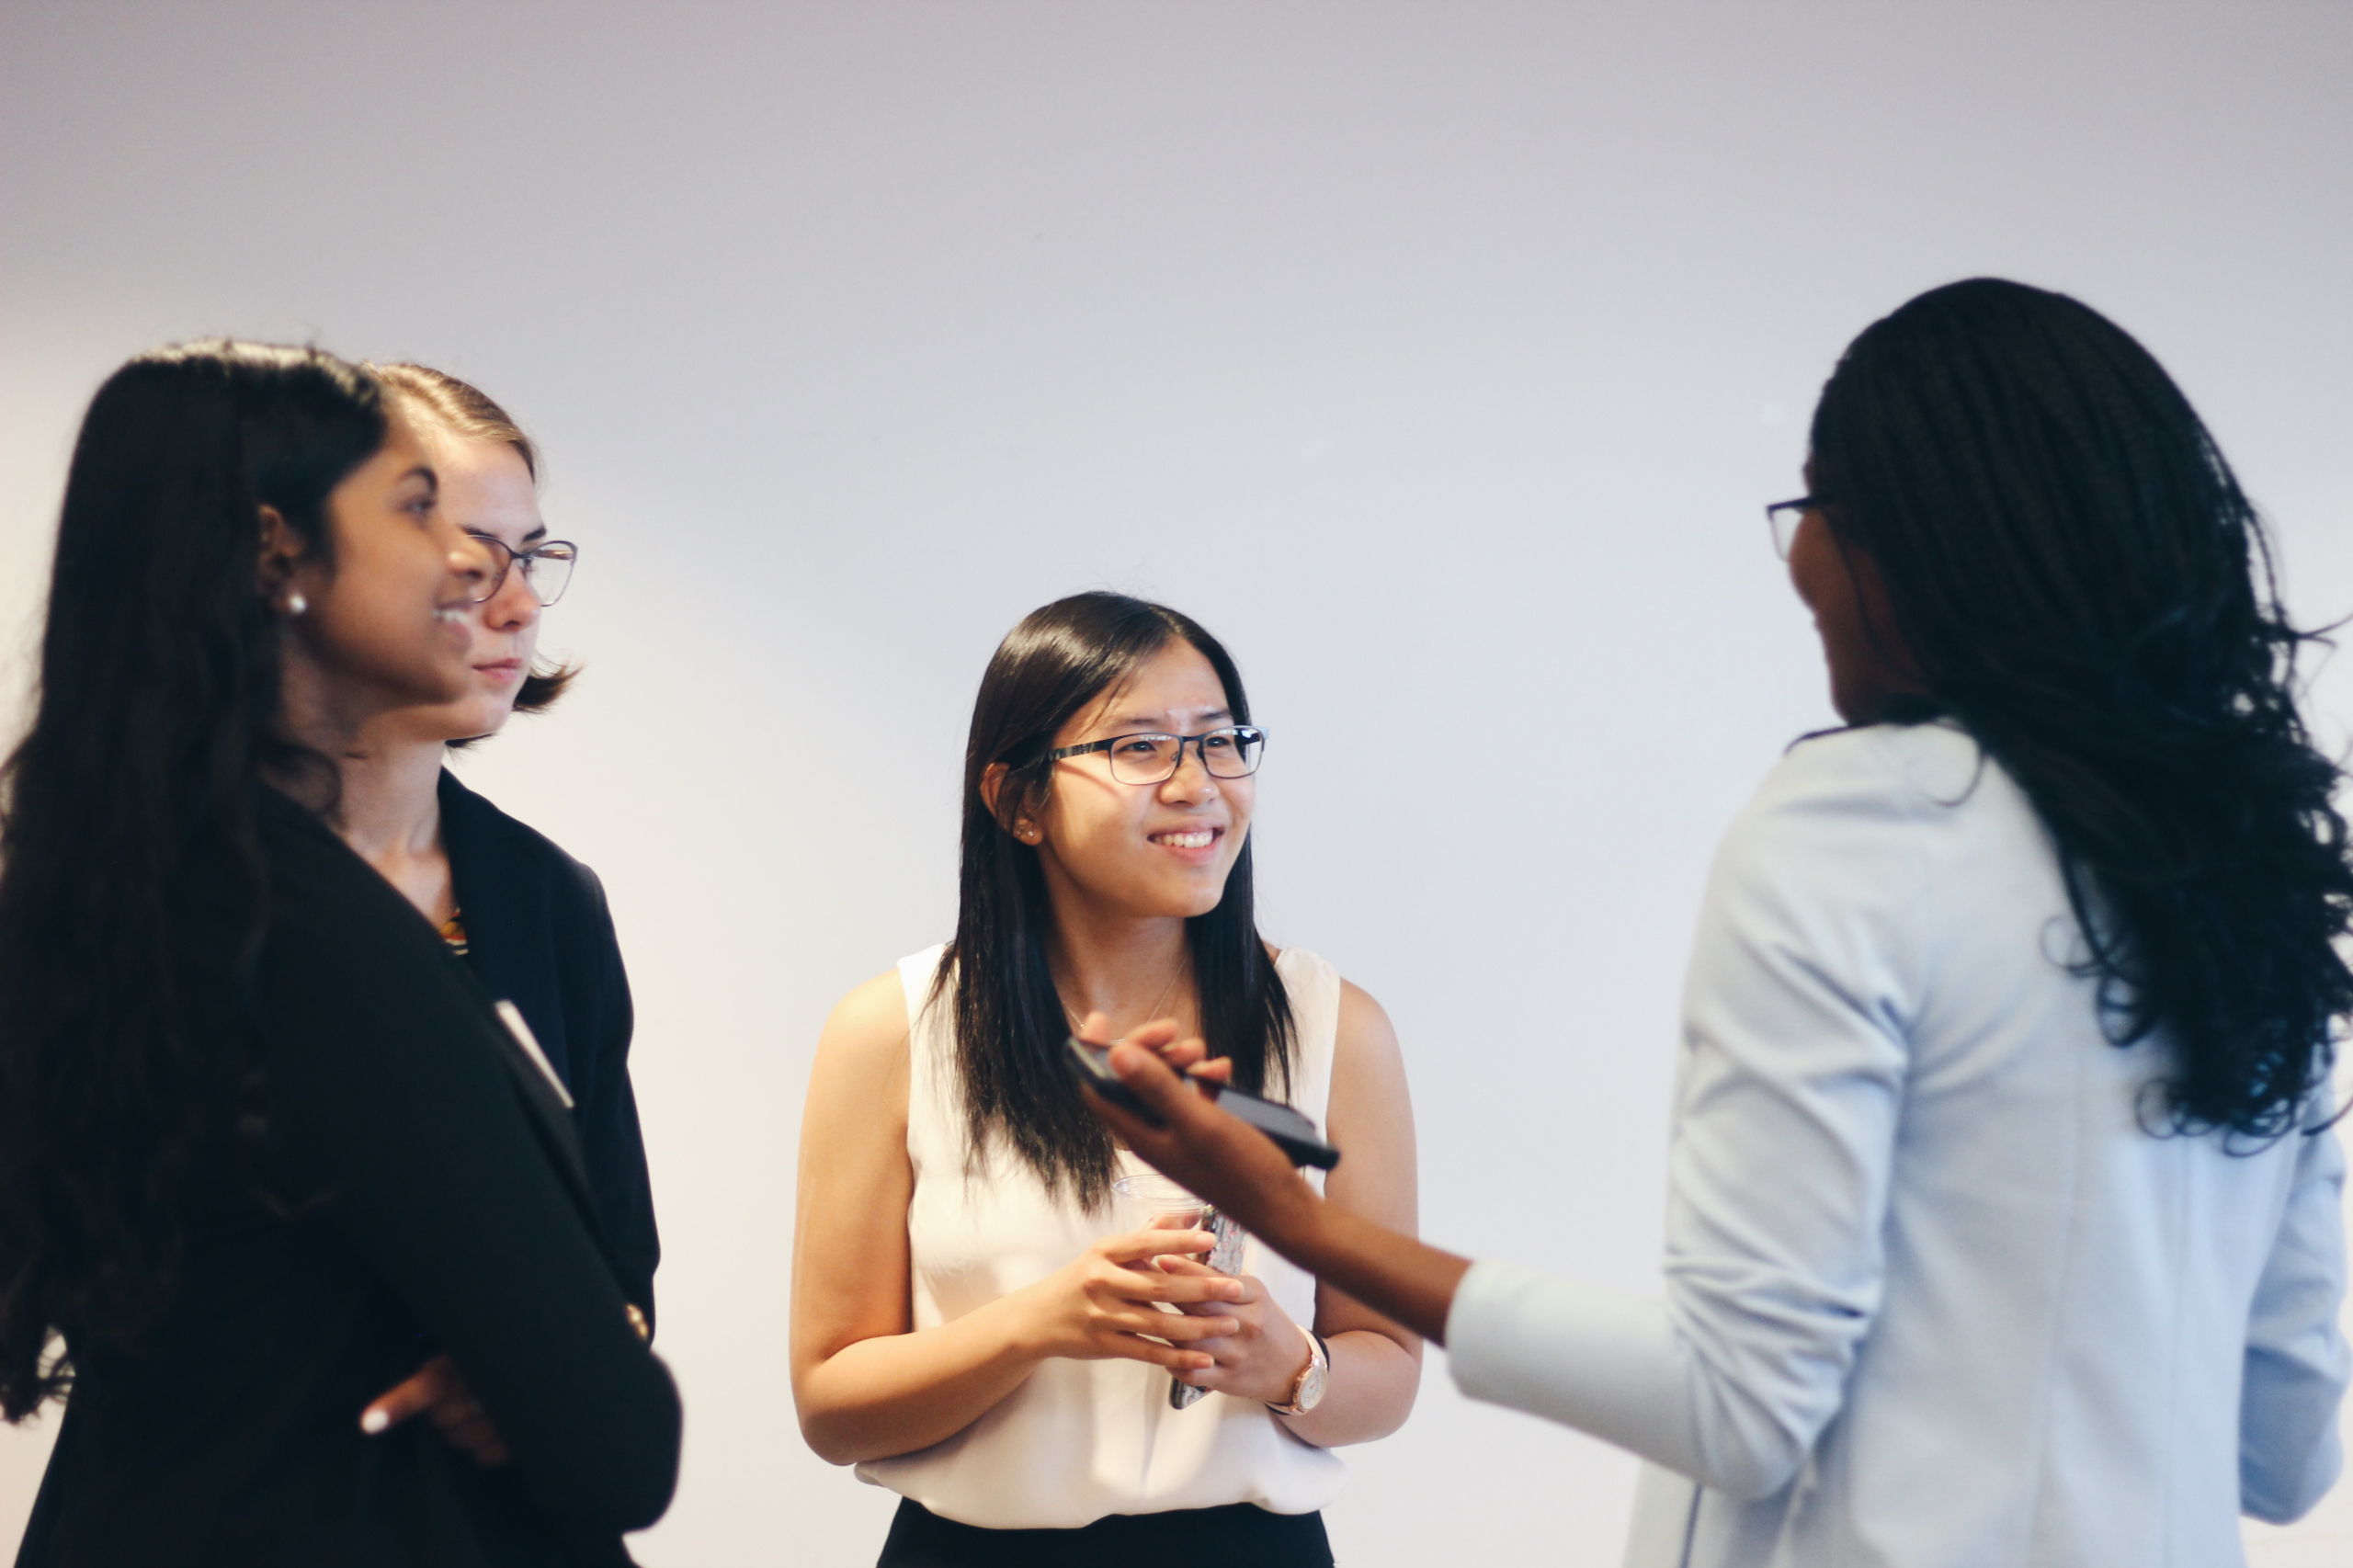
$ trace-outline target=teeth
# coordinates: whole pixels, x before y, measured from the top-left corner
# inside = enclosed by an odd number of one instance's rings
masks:
[[[1212,831],[1203,831],[1155,835],[1155,841],[1173,847],[1190,848],[1205,847],[1213,842],[1214,835]]]

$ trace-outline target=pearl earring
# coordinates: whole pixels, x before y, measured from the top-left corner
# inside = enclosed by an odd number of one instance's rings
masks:
[[[288,614],[293,617],[300,617],[306,613],[308,606],[306,598],[299,590],[289,594],[285,602],[285,608]]]

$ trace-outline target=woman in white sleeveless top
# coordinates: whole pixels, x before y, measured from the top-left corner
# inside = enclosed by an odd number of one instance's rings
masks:
[[[907,959],[842,1002],[821,1041],[802,1131],[792,1344],[796,1405],[812,1448],[904,1497],[880,1562],[887,1568],[1108,1562],[1324,1566],[1332,1561],[1318,1511],[1344,1482],[1335,1447],[1387,1435],[1409,1414],[1420,1371],[1418,1338],[1252,1242],[1234,1278],[1207,1268],[1208,1232],[1145,1228],[1109,1200],[1112,1180],[1145,1169],[1090,1117],[1061,1059],[1062,1040],[1086,1022],[1096,1040],[1165,1017],[1219,1042],[1239,1085],[1288,1101],[1318,1121],[1348,1156],[1320,1186],[1329,1202],[1409,1232],[1415,1219],[1412,1126],[1395,1036],[1377,1004],[1311,952],[1270,949],[1255,930],[1248,834],[1263,740],[1227,652],[1189,617],[1122,596],[1093,592],[1044,606],[1009,633],[983,676],[968,744],[959,923],[954,941]],[[1211,1392],[1183,1410],[1170,1399],[1172,1375]]]

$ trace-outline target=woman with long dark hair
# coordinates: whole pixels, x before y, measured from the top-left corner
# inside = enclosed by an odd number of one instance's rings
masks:
[[[881,1562],[908,1567],[1225,1562],[1316,1568],[1331,1562],[1319,1513],[1344,1476],[1332,1447],[1385,1436],[1408,1415],[1419,1376],[1415,1336],[1252,1245],[1232,1273],[1208,1267],[1209,1231],[1154,1227],[1151,1214],[1113,1202],[1113,1183],[1142,1169],[1088,1114],[1061,1059],[1065,1039],[1083,1023],[1110,1034],[1168,1015],[1219,1044],[1233,1080],[1324,1119],[1352,1152],[1324,1189],[1332,1203],[1403,1231],[1414,1224],[1413,1137],[1396,1041],[1379,1006],[1310,952],[1269,948],[1256,929],[1250,831],[1262,734],[1226,649],[1188,616],[1120,595],[1090,592],[1033,611],[1004,640],[981,683],[967,745],[956,937],[852,993],[826,1026],[809,1096],[801,1144],[792,1346],[796,1403],[811,1447],[904,1496]]]
[[[530,1033],[454,963],[434,927],[335,835],[342,757],[386,711],[459,699],[470,684],[474,603],[499,587],[490,554],[439,511],[437,476],[415,430],[369,375],[318,351],[216,341],[141,356],[107,381],[86,414],[68,474],[31,727],[7,764],[0,833],[0,1413],[19,1421],[71,1387],[63,1425],[19,1561],[30,1565],[625,1562],[620,1534],[660,1515],[676,1477],[679,1414],[674,1386],[635,1332],[605,1256],[574,1134]],[[454,1358],[514,1455],[511,1467],[482,1469],[415,1426],[364,1432],[361,1408],[437,1350]]]
[[[1165,1125],[1092,1103],[1141,1152],[1321,1276],[1446,1344],[1464,1391],[1579,1426],[1649,1459],[1629,1562],[1648,1564],[2139,1564],[2240,1562],[2238,1515],[2292,1519],[2332,1484],[2349,1353],[2336,1324],[2344,1284],[2342,1179],[2327,1076],[2353,985],[2339,949],[2353,906],[2337,767],[2311,744],[2294,699],[2299,633],[2277,604],[2259,523],[2204,426],[2156,360],[2116,325],[2066,296],[1984,278],[1923,294],[1859,335],[1826,385],[1813,422],[1807,496],[1769,508],[1796,589],[1815,617],[1843,728],[1794,745],[1719,851],[1691,965],[1672,1157],[1665,1304],[1438,1252],[1315,1201],[1265,1141],[1184,1089],[1166,1067],[1200,1062],[1172,1024],[1136,1032],[1113,1063]]]

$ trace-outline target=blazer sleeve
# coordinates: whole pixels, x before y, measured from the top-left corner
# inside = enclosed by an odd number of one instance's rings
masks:
[[[2337,1414],[2353,1362],[2337,1320],[2346,1287],[2345,1232],[2341,1202],[2346,1161],[2333,1130],[2304,1131],[2283,1218],[2251,1307],[2242,1388],[2240,1452],[2242,1507],[2249,1516],[2285,1524],[2311,1510],[2334,1483],[2342,1464]]]
[[[682,1416],[674,1382],[628,1324],[622,1295],[570,1189],[542,1143],[494,1034],[494,1021],[428,929],[371,877],[342,874],[324,846],[285,877],[257,982],[266,1050],[271,1183],[296,1211],[338,1233],[400,1299],[430,1339],[455,1360],[509,1446],[525,1489],[556,1522],[610,1532],[642,1528],[663,1513],[675,1485]]]
[[[645,1313],[650,1328],[655,1321],[654,1276],[660,1256],[650,1176],[628,1062],[633,1031],[633,1002],[602,883],[587,867],[576,866],[592,915],[598,993],[596,1038],[589,1044],[597,1056],[589,1090],[575,1117],[611,1262],[625,1293]]]
[[[1847,1376],[1880,1304],[1884,1271],[1881,1239],[1908,1059],[1904,1015],[1920,985],[1911,960],[1927,877],[1906,790],[1853,745],[1825,756],[1795,753],[1727,837],[1711,876],[1689,971],[1669,1175],[1665,1301],[1644,1301],[1498,1262],[1477,1263],[1461,1283],[1448,1323],[1449,1364],[1464,1392],[1579,1427],[1737,1498],[1763,1498],[1786,1485],[1843,1400]]]

